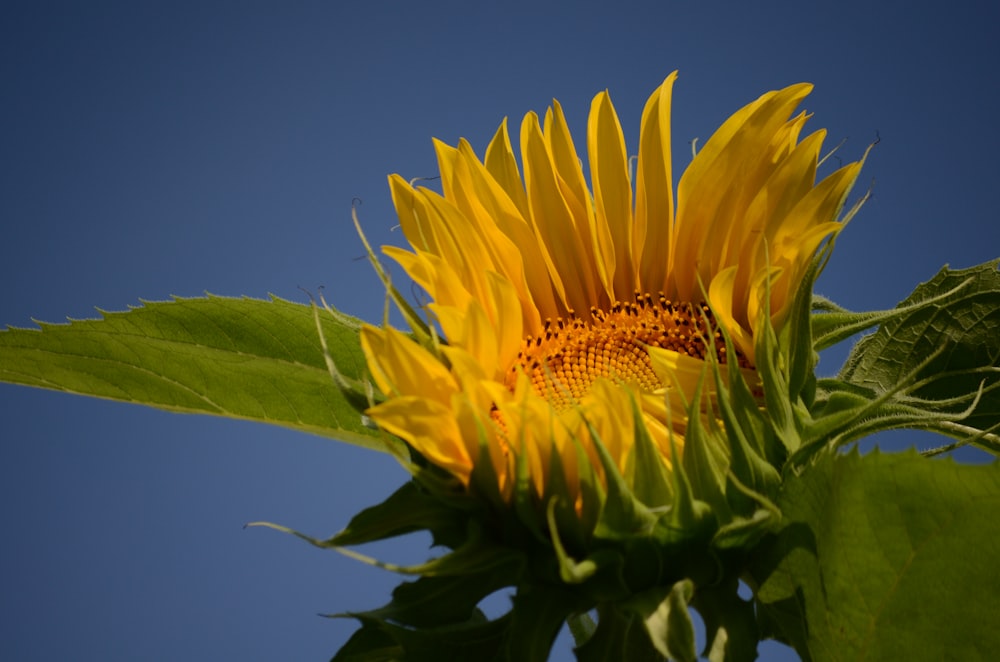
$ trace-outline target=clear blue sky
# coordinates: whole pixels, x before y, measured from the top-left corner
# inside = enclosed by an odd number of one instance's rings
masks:
[[[375,243],[400,242],[385,179],[393,171],[411,177],[436,175],[431,136],[453,143],[463,135],[481,150],[504,115],[514,120],[558,98],[580,143],[592,95],[609,88],[634,152],[642,104],[669,71],[679,69],[673,124],[678,165],[686,163],[690,138],[705,139],[728,114],[765,91],[803,80],[817,84],[805,106],[851,160],[879,135],[860,187],[875,181],[874,198],[844,234],[819,290],[850,308],[891,307],[946,263],[962,268],[1000,256],[996,195],[1000,172],[997,11],[987,3],[905,3],[537,2],[13,2],[0,8],[0,326],[94,316],[94,306],[115,311],[148,299],[215,294],[304,298],[298,287],[325,289],[335,306],[366,319],[377,320],[383,296],[350,225],[350,201],[362,198],[361,218]],[[406,478],[391,459],[324,439],[228,420],[173,415],[137,407],[0,384],[0,658],[7,660],[324,660],[347,639],[355,624],[321,619],[315,613],[377,607],[398,578],[272,531],[241,529],[244,522],[265,518],[322,536],[340,530],[355,511],[382,499]],[[372,551],[390,561],[423,561],[421,546],[390,544]],[[895,448],[920,438],[903,434],[885,440]],[[789,659],[773,645],[762,649],[764,659]],[[821,367],[832,374],[836,356]]]

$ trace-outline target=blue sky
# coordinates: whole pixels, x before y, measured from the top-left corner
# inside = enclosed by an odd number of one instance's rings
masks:
[[[678,68],[673,119],[676,164],[686,164],[691,138],[706,139],[727,115],[768,90],[805,80],[817,85],[804,105],[847,160],[856,158],[879,135],[859,185],[874,183],[874,197],[843,235],[818,290],[855,310],[891,307],[945,264],[971,266],[1000,256],[1000,230],[995,207],[1000,142],[995,9],[979,2],[915,7],[915,3],[659,2],[588,3],[14,2],[0,6],[0,325],[94,317],[94,306],[115,311],[146,300],[211,293],[304,300],[300,287],[324,290],[334,306],[365,319],[378,320],[384,297],[350,225],[350,201],[361,198],[361,220],[374,243],[399,243],[385,176],[397,171],[407,178],[436,175],[431,136],[453,143],[464,136],[481,151],[501,120],[560,101],[580,145],[592,95],[609,88],[634,152],[642,104],[667,73]],[[0,384],[0,658],[15,660],[326,659],[351,634],[353,622],[321,619],[315,614],[376,607],[386,601],[396,577],[272,531],[241,529],[247,520],[273,520],[321,536],[340,530],[354,511],[382,500],[406,478],[391,459],[332,441],[243,422],[188,416]],[[389,544],[370,551],[391,562],[424,560],[420,544]],[[906,433],[883,438],[894,449],[924,438]],[[762,648],[763,659],[789,659],[777,647]],[[844,353],[826,356],[822,369],[831,374]]]

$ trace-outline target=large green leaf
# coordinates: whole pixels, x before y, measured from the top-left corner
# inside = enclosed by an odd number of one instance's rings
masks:
[[[751,567],[764,632],[794,645],[808,660],[989,660],[1000,650],[1000,630],[995,623],[1000,606],[1000,463],[974,466],[924,458],[914,452],[886,455],[876,452],[867,455],[822,453],[801,475],[788,477],[777,503],[786,519],[782,532],[758,550]]]
[[[148,303],[125,312],[101,312],[103,319],[74,321],[68,324],[40,324],[41,329],[11,329],[0,332],[0,379],[7,382],[141,404],[177,412],[210,414],[266,422],[384,450],[379,434],[359,413],[367,406],[361,393],[337,387],[326,364],[313,307],[274,298],[267,300],[210,297]],[[321,312],[319,318],[331,357],[344,383],[362,379],[366,367],[358,336],[359,321],[344,315]]]
[[[1000,274],[995,261],[972,268],[955,271],[945,268],[929,281],[920,285],[874,333],[861,339],[854,347],[839,377],[852,386],[867,389],[876,397],[897,389],[908,381],[911,385],[893,397],[894,404],[944,416],[930,416],[912,426],[930,428],[962,438],[994,430],[1000,423]],[[1000,448],[1000,437],[994,434],[980,436],[995,449]]]

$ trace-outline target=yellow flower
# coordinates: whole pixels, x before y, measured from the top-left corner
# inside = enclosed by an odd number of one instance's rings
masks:
[[[808,115],[791,113],[812,88],[803,83],[765,94],[730,117],[693,158],[673,195],[669,120],[674,73],[651,95],[643,111],[634,181],[619,119],[605,91],[592,100],[587,132],[590,188],[559,103],[554,102],[541,123],[534,112],[525,116],[520,131],[521,177],[504,120],[481,161],[466,140],[453,147],[435,141],[444,195],[412,186],[396,174],[389,178],[394,204],[411,249],[383,248],[434,301],[426,307],[447,341],[422,343],[397,330],[364,326],[361,339],[373,379],[387,399],[367,412],[381,428],[404,439],[428,459],[468,484],[484,439],[502,495],[511,498],[519,458],[525,458],[534,490],[544,496],[554,463],[559,463],[572,498],[578,498],[583,462],[598,465],[589,430],[594,430],[626,478],[638,424],[645,427],[669,469],[672,443],[682,448],[687,408],[708,352],[754,370],[754,333],[766,314],[780,328],[805,270],[821,243],[841,228],[836,219],[861,163],[846,165],[817,184],[815,180],[824,130],[798,140]],[[738,355],[728,356],[717,326],[726,328]]]

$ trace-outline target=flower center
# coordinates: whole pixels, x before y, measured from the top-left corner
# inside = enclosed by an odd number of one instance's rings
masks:
[[[606,311],[592,307],[589,322],[579,318],[571,310],[569,319],[546,319],[543,336],[525,338],[516,363],[511,367],[507,380],[508,387],[513,387],[519,369],[523,369],[531,380],[535,392],[548,400],[558,412],[572,405],[589,392],[594,381],[601,377],[616,379],[650,393],[663,386],[654,371],[646,347],[658,347],[703,360],[711,346],[721,364],[726,362],[725,343],[706,304],[674,303],[661,294],[656,297],[636,291],[635,302],[616,302]],[[736,352],[740,367],[753,367],[741,353]]]

